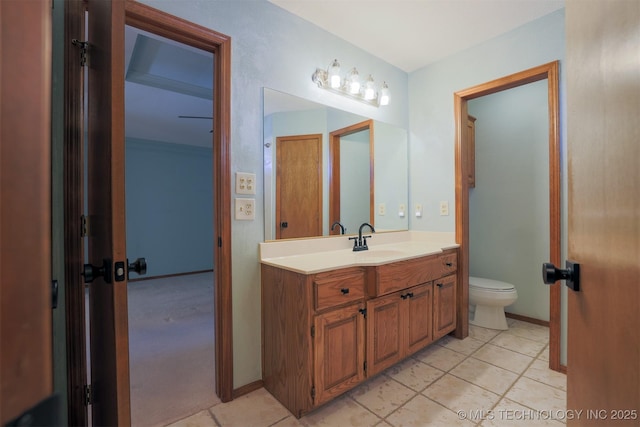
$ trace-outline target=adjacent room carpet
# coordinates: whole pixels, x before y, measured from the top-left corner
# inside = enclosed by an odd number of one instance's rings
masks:
[[[137,427],[163,426],[216,404],[220,401],[215,394],[214,333],[214,317],[213,272],[131,282],[128,285],[130,371],[132,426]]]

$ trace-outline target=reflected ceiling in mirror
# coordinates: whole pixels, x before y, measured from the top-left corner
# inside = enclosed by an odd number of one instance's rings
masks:
[[[313,232],[317,236],[330,234],[329,195],[330,164],[329,149],[331,132],[363,122],[369,118],[326,106],[285,93],[264,88],[264,172],[265,220],[265,240],[280,238],[279,227],[296,227],[300,221],[309,221],[312,229],[319,221],[321,231]],[[406,130],[378,121],[373,121],[373,156],[373,175],[371,181],[373,200],[366,209],[373,221],[377,232],[408,230],[408,146]],[[288,170],[293,182],[282,182],[277,186],[277,142],[294,139],[307,141],[316,137],[320,140],[318,160],[306,160],[297,166],[289,162]],[[294,220],[295,224],[280,215],[278,202],[283,192],[295,191],[290,185],[296,185],[309,190],[293,200],[299,200],[298,206],[300,213],[308,206],[321,206],[316,215],[308,213]],[[350,185],[349,172],[343,169],[340,185]],[[304,172],[303,182],[296,180],[295,167],[300,167]],[[348,227],[346,234],[356,234],[358,228]],[[314,150],[300,150],[304,157]],[[349,163],[349,158],[343,158],[340,164]],[[368,216],[357,223],[370,222]],[[369,188],[360,190],[369,192]]]

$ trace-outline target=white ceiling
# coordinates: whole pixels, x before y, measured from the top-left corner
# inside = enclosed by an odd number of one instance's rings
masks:
[[[473,46],[564,7],[564,0],[268,0],[275,4],[407,72],[411,72],[445,57]]]

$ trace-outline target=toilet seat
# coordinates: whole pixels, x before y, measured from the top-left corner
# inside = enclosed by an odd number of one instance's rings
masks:
[[[486,290],[494,292],[512,292],[515,288],[513,284],[508,283],[495,280],[475,277],[469,276],[469,286],[481,290]]]

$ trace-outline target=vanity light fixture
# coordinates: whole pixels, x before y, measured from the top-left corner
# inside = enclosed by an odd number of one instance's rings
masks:
[[[318,68],[312,76],[312,81],[318,85],[318,87],[377,107],[389,104],[390,97],[389,88],[386,81],[378,92],[372,75],[369,75],[365,82],[361,83],[357,69],[353,67],[346,77],[342,78],[340,74],[340,64],[336,58],[326,70]]]

